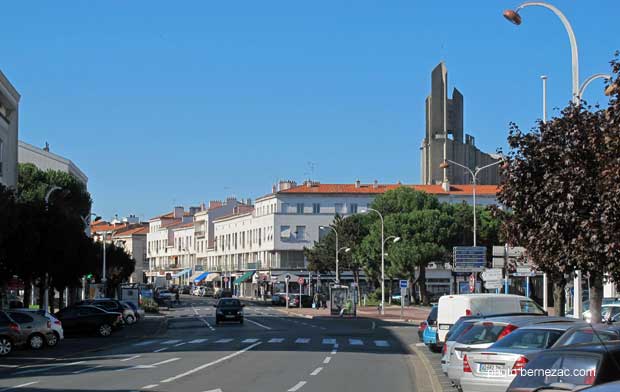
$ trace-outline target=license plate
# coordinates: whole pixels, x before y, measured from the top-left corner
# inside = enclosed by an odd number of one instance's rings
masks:
[[[226,315],[226,318],[235,318],[235,315]]]
[[[439,327],[440,330],[448,330],[450,329],[450,325],[442,324],[440,324]]]
[[[479,364],[479,372],[484,373],[495,373],[499,374],[503,368],[502,365],[494,364],[489,364],[481,363],[483,364]]]

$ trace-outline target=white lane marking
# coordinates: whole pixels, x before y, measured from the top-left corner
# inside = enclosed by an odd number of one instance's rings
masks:
[[[422,347],[425,346],[425,343],[416,343],[417,348],[418,347]]]
[[[329,356],[325,358],[323,362],[324,364],[328,364],[331,360],[331,356],[330,358]]]
[[[20,365],[8,365],[0,364],[0,367],[5,368],[15,368],[19,366]]]
[[[253,344],[233,353],[211,362],[207,363],[185,372],[175,376],[166,379],[161,381],[163,383],[168,383],[187,376],[209,367],[219,363],[235,357],[244,353],[261,344],[263,342],[257,342]]]
[[[160,384],[152,384],[144,386],[140,389],[152,389],[158,386]]]
[[[180,339],[171,339],[173,340],[169,340],[161,342],[162,345],[169,345],[177,343],[181,341]]]
[[[162,348],[152,351],[155,353],[161,352],[166,350],[169,348],[165,347],[163,348]]]
[[[339,344],[337,343],[334,344],[334,349],[335,349],[339,348]]]
[[[349,339],[349,344],[352,345],[362,345],[364,344],[362,340],[358,339]]]
[[[284,340],[284,338],[273,338],[269,340],[268,343],[282,343]]]
[[[309,343],[310,339],[308,338],[297,338],[294,343],[303,344]]]
[[[246,339],[241,342],[243,343],[254,343],[258,341],[258,339],[252,338],[248,338],[250,339]]]
[[[265,329],[269,330],[273,329],[271,327],[267,326],[250,319],[246,318],[245,319],[245,320]]]
[[[327,330],[327,328],[323,327],[318,327],[322,330]]]
[[[145,341],[133,344],[133,346],[143,346],[152,344],[158,341],[154,340],[148,340],[146,341]]]
[[[192,309],[196,316],[198,316],[199,320],[203,322],[211,331],[215,331],[215,327],[211,326],[209,322],[201,316],[199,314],[196,308],[195,309],[193,305],[191,305]]]
[[[228,343],[232,341],[233,341],[233,339],[225,338],[221,339],[218,340],[214,342],[216,343]]]
[[[71,372],[74,374],[80,374],[89,371],[99,368],[103,367],[103,365],[99,365],[92,367],[88,367],[77,371]]]
[[[336,351],[338,350],[334,349],[331,351],[331,355],[334,355],[338,352]]]
[[[383,340],[375,340],[374,342],[377,347],[389,347],[389,343],[387,341]]]
[[[18,385],[11,387],[5,388],[0,390],[0,392],[8,391],[8,390],[20,388],[31,385],[39,383],[39,381],[32,381],[34,382],[30,382]]]
[[[177,347],[187,344],[187,342],[183,342],[179,343],[174,345],[176,347]]]
[[[372,330],[374,330],[376,326],[375,321],[373,321],[372,324]]]
[[[294,386],[287,391],[289,392],[294,392],[298,390],[306,384],[306,381],[301,381]]]
[[[134,355],[134,356],[119,360],[122,361],[128,361],[141,357],[141,355]]]
[[[310,374],[310,375],[315,376],[319,374],[323,369],[323,367],[319,367],[317,368],[311,373]]]
[[[325,338],[322,340],[322,344],[330,344],[332,345],[336,344],[336,339],[329,338]]]
[[[176,358],[172,358],[162,361],[155,363],[149,366],[157,366],[172,362],[182,359],[177,357]]]
[[[222,392],[222,389],[218,388],[216,389],[205,391],[203,392]]]
[[[56,368],[76,365],[84,363],[86,361],[80,361],[76,362],[73,362],[65,364],[60,364],[43,368],[39,368],[21,371],[14,374],[19,375],[32,373],[35,372],[51,370]]]
[[[195,339],[189,342],[191,344],[197,344],[202,343],[208,340],[209,339]]]

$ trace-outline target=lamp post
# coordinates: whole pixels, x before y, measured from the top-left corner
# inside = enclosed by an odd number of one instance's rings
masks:
[[[472,177],[472,181],[473,189],[472,188],[473,197],[473,247],[477,246],[477,229],[476,206],[476,191],[477,175],[483,170],[499,164],[504,161],[501,159],[492,163],[481,167],[477,167],[473,170],[466,166],[454,161],[450,160],[446,160],[439,166],[442,168],[447,168],[451,164],[453,164],[469,171]]]
[[[611,80],[611,75],[607,74],[599,73],[592,75],[585,80],[581,85],[578,94],[578,99],[581,99],[584,93],[586,88],[588,87],[590,83],[597,79],[610,80]],[[605,92],[606,95],[611,95],[608,93],[608,89],[606,89]]]
[[[319,226],[319,229],[330,229],[335,233],[336,245],[335,250],[336,248],[336,255],[335,253],[336,259],[336,283],[338,284],[340,283],[339,276],[339,254],[341,250],[345,250],[345,252],[349,252],[351,248],[345,247],[339,248],[339,239],[337,230],[332,226]]]
[[[381,224],[381,314],[384,315],[384,310],[385,288],[385,248],[384,225],[384,219],[382,214],[377,210],[369,207],[364,213],[367,213],[371,211],[377,213],[380,218]]]

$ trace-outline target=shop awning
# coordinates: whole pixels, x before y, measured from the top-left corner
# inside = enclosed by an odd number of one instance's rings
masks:
[[[234,281],[235,286],[236,285],[244,282],[248,280],[249,280],[256,271],[252,270],[253,271],[248,271]]]
[[[179,278],[179,277],[187,275],[188,276],[190,275],[192,270],[191,271],[191,267],[190,269],[185,269],[174,274],[172,276],[173,279]]]
[[[211,282],[215,280],[216,279],[220,278],[220,274],[218,273],[209,273],[209,275],[207,276],[205,281],[207,282]]]
[[[209,274],[209,272],[203,272],[194,279],[194,283],[197,283],[201,281],[206,278]]]

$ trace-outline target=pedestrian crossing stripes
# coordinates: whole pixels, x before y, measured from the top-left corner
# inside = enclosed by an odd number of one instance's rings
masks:
[[[224,344],[231,343],[253,344],[262,340],[258,338],[222,338],[215,340],[211,340],[204,338],[198,338],[192,340],[184,341],[180,339],[158,340],[147,340],[139,342],[133,344],[134,347],[142,347],[152,345],[158,345],[170,347],[179,347],[189,345],[196,345],[206,343]],[[328,345],[335,349],[339,347],[338,339],[334,338],[319,338],[319,340],[304,337],[290,338],[274,337],[262,342],[274,344],[280,344],[290,342],[297,344],[314,344]],[[339,340],[341,344],[345,343],[351,346],[356,346],[361,347],[367,345],[379,348],[386,348],[391,347],[391,343],[386,340],[370,340],[366,341],[358,338],[344,338]]]

